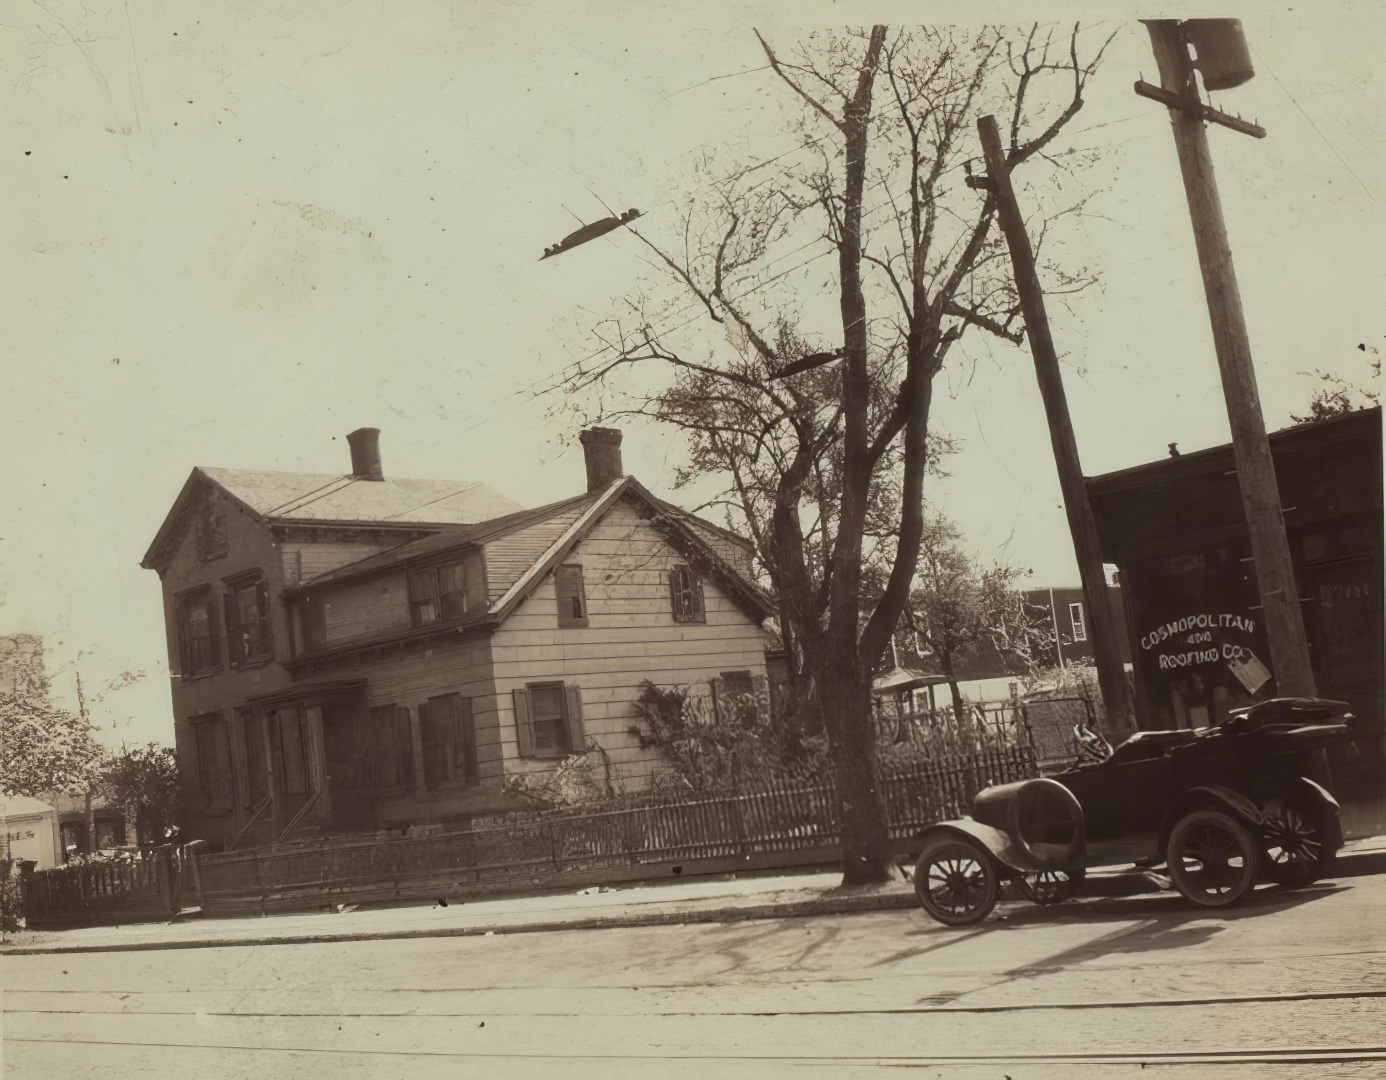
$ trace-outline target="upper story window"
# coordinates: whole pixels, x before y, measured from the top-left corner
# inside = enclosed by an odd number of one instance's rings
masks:
[[[411,571],[408,576],[409,605],[412,625],[418,626],[461,618],[467,611],[464,568],[460,562],[443,566]]]
[[[671,568],[669,572],[669,583],[674,621],[684,623],[706,623],[706,615],[701,581],[691,568],[685,565],[679,565]]]
[[[582,566],[578,564],[564,564],[555,569],[555,588],[557,599],[559,627],[584,627],[589,625],[583,578]]]
[[[1086,641],[1087,636],[1082,603],[1069,603],[1069,616],[1073,632],[1073,641]]]
[[[220,641],[215,622],[215,599],[211,586],[202,586],[180,596],[177,601],[177,632],[182,676],[187,677],[217,670],[221,665]]]
[[[228,590],[223,599],[227,635],[228,661],[233,668],[254,661],[270,658],[273,651],[268,583],[258,570],[249,575],[244,575],[228,583]]]

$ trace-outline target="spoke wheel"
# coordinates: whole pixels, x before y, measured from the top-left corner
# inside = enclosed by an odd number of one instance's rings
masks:
[[[1022,889],[1034,903],[1045,906],[1059,903],[1070,898],[1074,892],[1074,881],[1069,872],[1055,870],[1024,874],[1021,880]]]
[[[999,894],[999,879],[991,856],[979,843],[960,836],[944,835],[927,840],[914,871],[914,887],[922,907],[933,919],[948,925],[968,925],[978,922],[993,909]]]
[[[1275,804],[1268,808],[1264,825],[1266,876],[1275,883],[1288,888],[1307,886],[1329,871],[1333,857],[1323,825],[1318,816],[1301,804],[1291,803]]]
[[[1167,846],[1167,862],[1173,884],[1185,898],[1198,905],[1206,907],[1224,907],[1237,903],[1254,887],[1258,870],[1259,846],[1249,830],[1233,817],[1220,811],[1200,810],[1188,814],[1175,825]]]

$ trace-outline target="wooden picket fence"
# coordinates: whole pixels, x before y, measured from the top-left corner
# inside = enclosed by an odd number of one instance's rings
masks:
[[[31,925],[166,915],[193,893],[203,913],[222,914],[313,908],[333,904],[493,894],[752,869],[831,864],[840,858],[839,800],[830,778],[771,782],[756,791],[676,798],[646,796],[595,806],[517,814],[462,830],[415,836],[339,838],[128,865],[74,867],[28,875],[24,898]],[[964,814],[981,788],[1037,775],[1033,750],[1026,742],[981,747],[968,754],[948,754],[887,773],[881,781],[892,840],[901,854],[909,851],[911,839],[933,822]]]
[[[198,859],[205,911],[263,911],[337,903],[488,894],[751,869],[827,864],[840,858],[839,802],[830,779],[806,781],[770,782],[758,791],[668,799],[638,798],[615,804],[514,815],[494,824],[425,836],[323,840],[302,845],[212,854]],[[892,841],[903,854],[916,834],[938,820],[963,815],[983,786],[1037,776],[1033,752],[1027,744],[982,748],[969,755],[950,755],[890,773],[881,779]]]
[[[166,845],[138,858],[77,864],[36,872],[22,869],[21,888],[24,915],[29,926],[71,925],[172,917],[185,907],[197,906],[195,854]]]

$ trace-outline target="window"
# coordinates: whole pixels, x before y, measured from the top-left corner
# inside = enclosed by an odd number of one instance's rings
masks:
[[[559,758],[584,749],[586,744],[579,688],[558,683],[531,684],[513,692],[518,747],[521,758]]]
[[[223,599],[224,612],[227,631],[228,661],[232,667],[271,657],[272,651],[270,608],[268,583],[258,573],[254,576],[233,581]]]
[[[182,675],[188,677],[217,670],[221,666],[220,641],[215,627],[213,594],[210,587],[205,586],[179,597],[177,609],[177,623]]]
[[[434,622],[460,619],[467,611],[464,568],[460,562],[443,566],[413,571],[408,576],[409,600],[412,626],[421,626]]]
[[[711,681],[714,709],[719,720],[748,722],[759,716],[759,711],[754,678],[749,670],[722,672],[719,677]]]
[[[208,812],[223,812],[230,809],[232,797],[232,781],[228,734],[226,722],[220,714],[192,718],[197,764],[198,786]]]
[[[555,568],[555,588],[557,599],[559,628],[589,626],[585,595],[582,566],[577,564],[566,564]]]
[[[381,788],[412,787],[416,784],[412,728],[408,708],[390,704],[371,708],[371,722],[375,735],[377,750],[378,783]]]
[[[432,788],[459,781],[475,781],[478,775],[474,731],[469,700],[454,694],[432,698],[419,706],[426,786]]]
[[[1068,604],[1070,621],[1073,631],[1073,640],[1077,642],[1087,640],[1086,630],[1082,603],[1072,603]]]
[[[674,621],[682,623],[705,623],[706,619],[703,594],[701,581],[688,566],[680,565],[672,568],[669,572],[669,581]]]

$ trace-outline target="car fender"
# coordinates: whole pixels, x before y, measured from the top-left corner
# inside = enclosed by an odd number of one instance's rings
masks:
[[[1293,786],[1291,796],[1297,796],[1313,807],[1319,814],[1321,826],[1324,830],[1333,852],[1337,852],[1342,846],[1344,839],[1341,826],[1339,801],[1328,790],[1308,777],[1299,777]]]
[[[1005,831],[970,819],[957,819],[940,823],[923,832],[919,838],[920,842],[941,834],[954,834],[978,842],[1003,868],[1022,873],[1029,873],[1057,869],[1033,858],[1011,839]]]
[[[1197,808],[1210,808],[1226,812],[1239,819],[1258,832],[1265,818],[1258,806],[1244,795],[1232,789],[1219,785],[1202,785],[1186,790],[1168,807],[1160,824],[1158,849],[1161,853],[1165,851],[1175,824],[1188,813]]]

